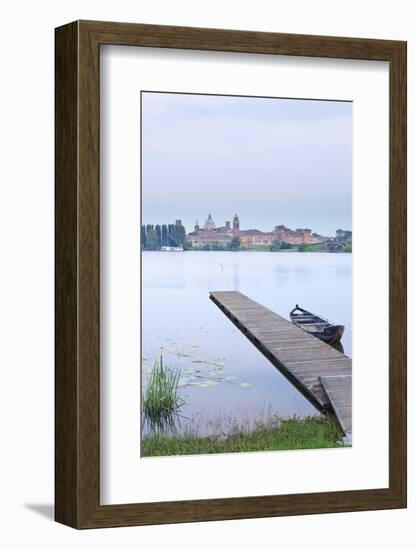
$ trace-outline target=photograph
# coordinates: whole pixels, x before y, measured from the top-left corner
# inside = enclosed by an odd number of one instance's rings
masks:
[[[352,136],[353,103],[349,101],[175,93],[141,91],[141,388],[140,393],[141,457],[328,448],[352,446]]]

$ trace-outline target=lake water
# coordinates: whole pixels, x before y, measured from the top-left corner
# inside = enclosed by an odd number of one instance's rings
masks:
[[[351,356],[352,287],[352,255],[324,253],[218,252],[142,252],[142,385],[146,387],[148,375],[155,361],[162,354],[166,367],[181,370],[179,393],[185,402],[168,430],[181,432],[191,427],[203,435],[221,424],[225,432],[234,421],[245,422],[274,414],[284,417],[318,415],[316,410],[242,334],[209,298],[209,290],[237,290],[288,319],[290,310],[298,303],[302,307],[346,327],[342,342],[345,355]],[[152,429],[144,418],[143,427],[145,433]]]

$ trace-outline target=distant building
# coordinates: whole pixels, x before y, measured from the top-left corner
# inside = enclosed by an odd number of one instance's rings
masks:
[[[191,243],[193,247],[200,247],[209,244],[217,243],[223,245],[227,245],[232,240],[235,229],[231,229],[230,221],[226,221],[224,226],[217,227],[210,212],[206,221],[204,227],[200,228],[197,220],[194,227],[194,231],[188,234],[186,239]],[[237,227],[239,227],[239,222],[237,218]]]
[[[278,241],[297,245],[302,244],[311,244],[311,229],[303,228],[305,229],[297,228],[295,231],[288,228],[283,225],[275,226],[275,232]]]
[[[238,238],[240,235],[240,223],[239,218],[237,214],[235,214],[233,220],[233,232],[232,230],[233,237]],[[226,224],[229,228],[230,227],[230,223],[226,222]]]
[[[240,230],[240,240],[241,246],[247,246],[245,247],[256,246],[271,245],[275,239],[276,241],[278,236],[273,232],[263,232],[257,229],[250,229],[246,230]]]
[[[270,245],[275,241],[279,241],[295,245],[304,244],[322,243],[330,239],[312,232],[309,228],[292,230],[282,225],[275,226],[274,230],[269,232],[264,232],[257,229],[240,229],[240,221],[237,213],[233,218],[233,222],[231,227],[230,221],[226,221],[224,226],[217,227],[210,213],[204,225],[201,229],[197,220],[193,232],[189,233],[186,238],[195,248],[201,247],[205,245],[211,245],[215,243],[225,246],[234,238],[239,238],[241,247],[253,247]]]

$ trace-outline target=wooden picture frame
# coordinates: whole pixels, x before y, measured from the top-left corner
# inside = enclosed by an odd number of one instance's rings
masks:
[[[55,517],[57,521],[75,528],[88,528],[265,517],[398,508],[406,507],[406,42],[394,41],[163,26],[86,21],[77,21],[56,29],[56,166],[56,266],[55,475]],[[385,61],[389,62],[390,109],[389,148],[389,220],[391,245],[389,255],[389,488],[317,493],[115,505],[100,505],[99,490],[100,401],[99,306],[99,204],[100,198],[99,171],[99,66],[100,46],[109,44],[280,55]]]

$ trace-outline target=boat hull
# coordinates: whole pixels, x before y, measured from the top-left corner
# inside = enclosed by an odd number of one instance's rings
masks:
[[[334,343],[340,341],[343,335],[345,326],[341,325],[335,325],[329,329],[319,333],[315,333],[314,331],[310,331],[301,327],[304,330],[315,336],[323,341],[327,343]]]
[[[297,305],[290,313],[290,319],[294,324],[306,332],[329,344],[332,344],[340,341],[343,335],[345,327],[342,325],[335,325],[324,319],[308,311],[301,308]]]

